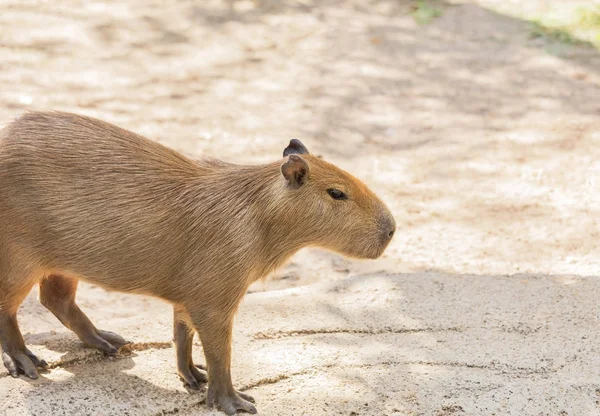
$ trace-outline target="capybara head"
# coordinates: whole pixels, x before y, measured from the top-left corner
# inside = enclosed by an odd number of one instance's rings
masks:
[[[295,231],[306,239],[305,243],[325,248],[351,257],[375,259],[382,254],[394,235],[396,225],[393,217],[386,205],[362,182],[345,171],[310,154],[304,145],[299,140],[292,140],[283,153],[285,159],[281,170],[286,182],[285,198],[290,205],[291,213],[296,219]]]

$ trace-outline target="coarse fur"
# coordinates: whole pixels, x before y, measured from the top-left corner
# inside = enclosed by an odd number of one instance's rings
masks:
[[[340,169],[308,153],[300,141],[291,141],[283,158],[267,165],[242,166],[209,159],[195,161],[141,136],[99,120],[68,113],[29,112],[0,131],[0,340],[5,364],[13,376],[21,372],[36,378],[36,367],[45,365],[25,347],[16,320],[16,309],[35,283],[40,283],[40,301],[84,341],[113,354],[125,341],[116,334],[96,329],[74,302],[78,280],[88,281],[111,290],[155,296],[174,304],[175,316],[174,340],[176,345],[179,375],[194,388],[206,378],[190,361],[193,330],[198,332],[206,355],[209,386],[208,404],[219,404],[228,415],[238,410],[256,412],[250,397],[233,390],[230,375],[232,317],[249,285],[273,271],[303,246],[318,246],[357,258],[375,258],[380,256],[392,237],[396,225],[388,209],[362,182]],[[332,188],[343,192],[344,200],[336,200],[328,193]]]

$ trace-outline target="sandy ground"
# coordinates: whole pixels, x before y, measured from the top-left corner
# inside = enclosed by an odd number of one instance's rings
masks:
[[[255,396],[262,415],[600,415],[600,325],[598,314],[600,238],[600,53],[590,48],[531,38],[528,23],[489,11],[475,2],[444,4],[442,16],[424,27],[414,22],[409,1],[310,1],[167,2],[138,0],[112,3],[0,2],[0,124],[28,109],[53,109],[79,112],[112,121],[193,156],[208,154],[231,162],[260,163],[278,158],[289,139],[300,138],[309,149],[361,177],[390,205],[398,224],[398,234],[382,259],[371,262],[350,261],[318,250],[304,250],[267,282],[253,285],[239,312],[235,328],[233,374],[237,387]],[[176,376],[169,306],[157,300],[114,293],[83,284],[77,300],[99,327],[120,333],[134,342],[132,349],[112,360],[83,345],[30,295],[18,315],[26,342],[53,367],[38,380],[13,379],[0,369],[0,415],[117,415],[208,414],[202,393],[187,391]],[[199,343],[194,354],[203,361]]]

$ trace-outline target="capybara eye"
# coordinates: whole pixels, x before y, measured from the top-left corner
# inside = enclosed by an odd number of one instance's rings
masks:
[[[337,189],[335,189],[331,188],[333,189],[328,189],[327,192],[333,199],[338,200],[343,200],[347,199],[347,196],[341,191]]]

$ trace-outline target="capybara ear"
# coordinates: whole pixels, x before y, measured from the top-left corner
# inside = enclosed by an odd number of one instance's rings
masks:
[[[283,155],[285,157],[292,154],[307,154],[309,153],[305,146],[298,140],[296,139],[292,139],[289,144],[284,150]]]
[[[281,168],[282,173],[291,188],[296,189],[303,185],[308,180],[309,167],[305,160],[301,157],[295,154],[289,156],[288,161],[283,164]]]

